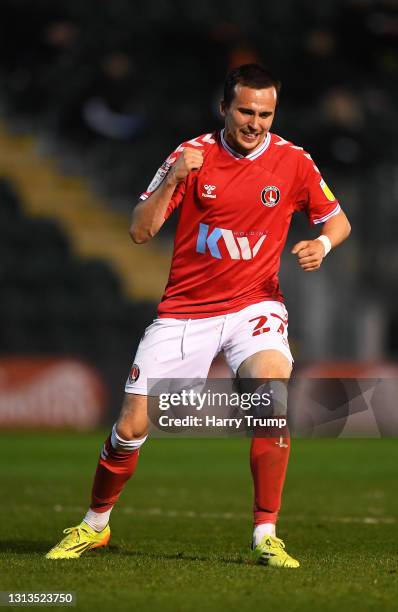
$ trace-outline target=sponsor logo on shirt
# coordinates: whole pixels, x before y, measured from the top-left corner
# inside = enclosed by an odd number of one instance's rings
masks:
[[[227,251],[232,260],[249,260],[254,258],[258,253],[262,245],[266,238],[266,234],[261,233],[255,244],[251,245],[247,236],[241,235],[236,236],[232,230],[218,227],[211,230],[208,224],[200,223],[197,240],[196,253],[204,254],[208,251],[212,256],[218,259],[222,259],[218,244],[221,239],[224,243]]]
[[[280,199],[280,191],[278,187],[274,186],[267,186],[262,190],[261,195],[261,199],[263,204],[268,207],[273,207],[277,205]]]
[[[202,197],[206,198],[210,198],[214,199],[217,197],[215,193],[214,195],[213,192],[216,188],[216,186],[215,185],[205,184],[207,185],[203,185],[204,191],[205,189],[206,193],[202,192]]]

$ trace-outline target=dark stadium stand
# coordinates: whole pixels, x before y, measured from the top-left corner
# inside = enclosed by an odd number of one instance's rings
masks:
[[[181,141],[219,126],[217,107],[223,75],[235,62],[257,59],[271,65],[283,81],[283,106],[277,119],[277,129],[283,134],[309,148],[319,164],[349,170],[366,165],[375,140],[369,137],[368,122],[375,120],[384,144],[383,155],[396,157],[397,117],[397,74],[395,29],[396,10],[389,0],[362,3],[346,0],[337,3],[285,0],[272,8],[255,0],[246,1],[243,12],[237,2],[229,2],[228,14],[222,15],[216,3],[203,2],[199,11],[188,11],[183,2],[174,2],[165,13],[154,2],[144,3],[137,12],[135,4],[121,0],[97,4],[24,0],[3,0],[1,9],[0,32],[0,75],[2,106],[7,117],[46,136],[63,157],[68,150],[80,158],[75,168],[90,176],[115,205],[128,206],[151,177],[157,164]],[[13,24],[11,36],[6,26],[7,22]]]
[[[23,207],[12,185],[5,177],[0,182],[0,345],[2,354],[33,354],[37,353],[60,354],[71,354],[102,364],[116,360],[124,359],[124,369],[128,367],[129,357],[144,327],[154,314],[154,306],[149,303],[132,302],[123,295],[119,280],[107,262],[99,259],[80,259],[73,254],[65,234],[55,221],[44,218],[32,218],[24,214]]]

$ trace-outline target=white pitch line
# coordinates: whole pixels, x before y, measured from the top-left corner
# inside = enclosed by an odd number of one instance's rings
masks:
[[[216,519],[214,520],[248,519],[251,513],[219,512],[201,512],[186,510],[169,510],[156,507],[141,509],[128,506],[118,510],[124,514],[143,516],[158,516],[166,518]],[[395,524],[398,520],[393,517],[354,517],[344,516],[340,517],[336,516],[313,516],[297,515],[295,516],[283,516],[281,521],[306,521],[317,522],[322,521],[332,523],[346,523],[371,524]],[[63,506],[58,504],[53,507],[54,512],[81,513],[85,512],[85,508],[78,506]]]

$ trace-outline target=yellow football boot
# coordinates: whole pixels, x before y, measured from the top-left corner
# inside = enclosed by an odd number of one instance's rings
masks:
[[[46,554],[46,559],[72,559],[79,558],[83,553],[97,548],[106,546],[110,538],[110,528],[108,524],[101,532],[94,531],[87,523],[83,522],[78,525],[64,530],[65,537]]]
[[[301,564],[286,552],[284,542],[280,539],[276,537],[265,535],[257,546],[253,550],[252,554],[255,562],[261,564],[277,568],[298,568]]]

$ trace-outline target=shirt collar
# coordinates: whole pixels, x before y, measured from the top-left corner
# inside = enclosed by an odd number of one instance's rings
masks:
[[[232,156],[236,159],[246,158],[247,159],[253,160],[262,155],[269,146],[271,138],[271,133],[270,135],[269,131],[264,141],[261,145],[248,155],[243,155],[235,151],[226,141],[224,135],[225,129],[221,129],[221,143],[224,149]]]

